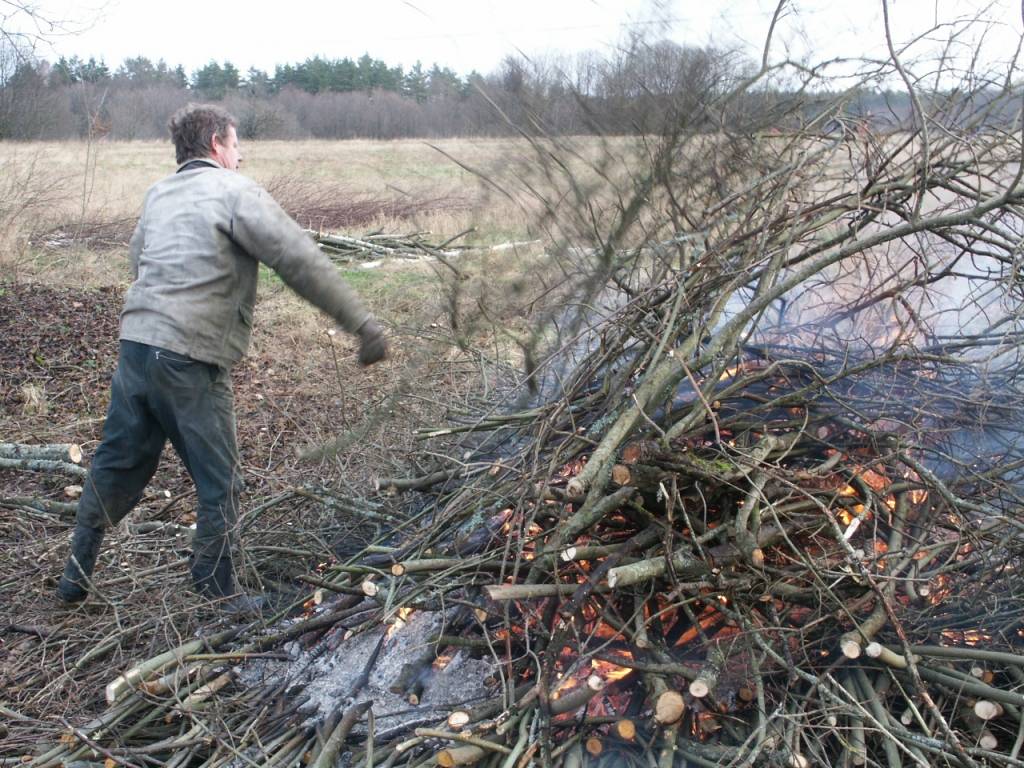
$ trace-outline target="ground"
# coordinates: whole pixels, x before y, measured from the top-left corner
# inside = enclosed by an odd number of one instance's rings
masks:
[[[246,586],[303,599],[298,575],[381,533],[380,523],[351,513],[375,494],[375,477],[414,475],[432,468],[416,455],[415,428],[440,424],[451,406],[472,410],[481,380],[491,375],[479,352],[460,350],[448,344],[447,269],[435,263],[400,261],[366,269],[350,264],[342,273],[386,324],[392,344],[391,360],[365,370],[356,366],[354,341],[295,297],[269,272],[262,274],[251,353],[233,372],[240,450],[247,488],[243,504]],[[0,215],[0,338],[0,442],[79,443],[87,464],[99,441],[117,350],[118,313],[128,280],[123,239],[146,186],[167,170],[168,146],[140,143],[124,145],[0,145],[0,164],[9,169]],[[73,610],[58,605],[52,593],[66,554],[72,519],[11,501],[22,496],[73,504],[75,477],[0,470],[0,687],[11,723],[0,758],[25,752],[38,739],[61,730],[60,717],[77,723],[103,708],[103,686],[129,664],[224,622],[219,612],[187,590],[187,527],[194,519],[193,485],[170,447],[139,508],[108,537],[97,571],[100,596]],[[322,142],[314,145],[272,144],[248,148],[247,168],[265,182],[295,173],[316,177],[322,186],[302,188],[293,206],[318,190],[370,201],[405,200],[405,208],[380,207],[350,230],[421,231],[437,242],[476,226],[476,243],[530,237],[520,215],[493,204],[469,172],[419,143]],[[495,276],[515,273],[519,250],[478,255],[467,271],[466,294],[496,286]],[[501,142],[467,151],[477,165],[495,162]],[[301,455],[326,444],[313,460]],[[378,496],[373,504],[401,503]]]

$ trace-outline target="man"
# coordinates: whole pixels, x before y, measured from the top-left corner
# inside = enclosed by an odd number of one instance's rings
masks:
[[[238,461],[230,367],[244,355],[249,344],[259,262],[274,269],[291,288],[360,339],[359,363],[369,366],[388,354],[382,331],[319,248],[261,187],[237,172],[242,159],[233,116],[217,106],[190,104],[171,117],[170,128],[179,166],[176,173],[156,183],[146,194],[143,211],[128,248],[135,279],[127,293],[121,318],[120,353],[101,445],[97,450],[79,503],[69,559],[57,589],[58,598],[69,604],[85,599],[105,528],[118,522],[136,505],[158,465],[165,442],[169,439],[195,482],[199,504],[191,567],[192,582],[200,594],[240,599],[234,578],[232,553],[242,480]]]

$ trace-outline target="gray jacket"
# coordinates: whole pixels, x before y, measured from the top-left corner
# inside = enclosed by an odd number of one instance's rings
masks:
[[[294,291],[337,321],[346,330],[354,333],[371,316],[315,243],[259,185],[241,174],[223,169],[211,159],[155,183],[146,194],[143,211],[130,243],[129,251],[135,280],[128,290],[121,318],[120,338],[161,347],[206,362],[229,368],[245,354],[250,340],[259,261],[274,269]]]

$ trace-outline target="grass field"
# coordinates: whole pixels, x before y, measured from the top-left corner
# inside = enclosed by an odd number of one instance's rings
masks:
[[[524,148],[515,142],[496,140],[440,140],[430,145],[421,141],[374,142],[350,141],[256,142],[243,145],[243,172],[273,190],[286,186],[281,203],[290,210],[301,211],[311,195],[320,204],[358,200],[379,206],[381,213],[351,227],[352,235],[379,230],[393,232],[426,231],[438,242],[471,229],[461,242],[482,244],[529,239],[531,214],[527,206],[516,205],[481,180],[481,176],[499,178],[514,156]],[[0,143],[0,263],[9,277],[12,269],[40,280],[62,273],[61,254],[27,246],[29,236],[58,226],[75,229],[120,221],[121,233],[139,211],[146,188],[176,167],[170,142],[63,142],[59,143]],[[108,260],[87,252],[76,254],[77,267],[72,270],[75,281],[106,285],[116,279],[117,252]],[[319,226],[316,217],[298,217],[305,226]],[[397,207],[403,216],[389,215],[388,208]]]

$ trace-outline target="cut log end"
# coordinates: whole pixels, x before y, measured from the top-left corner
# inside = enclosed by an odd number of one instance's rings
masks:
[[[708,682],[700,678],[698,678],[689,684],[689,693],[695,698],[705,698],[710,692],[710,686]]]
[[[591,756],[596,757],[602,753],[604,749],[603,743],[600,738],[592,736],[585,741],[585,749]]]
[[[406,569],[404,565],[400,563],[396,563],[391,566],[391,571],[392,575],[396,576],[400,576],[404,575]]]
[[[614,733],[621,739],[628,741],[633,741],[636,736],[636,727],[634,722],[628,718],[617,721],[614,726]]]
[[[1003,714],[1003,707],[997,702],[986,700],[978,700],[974,705],[973,710],[976,716],[982,720],[987,721],[999,717]]]
[[[855,639],[850,637],[846,637],[841,640],[840,647],[842,654],[850,660],[859,658],[863,650],[860,642]]]
[[[361,585],[362,592],[369,597],[375,597],[379,591],[378,585],[368,578],[363,581]]]
[[[810,764],[807,758],[801,754],[795,753],[789,757],[789,764],[790,768],[809,768]]]
[[[685,710],[685,703],[682,695],[676,691],[666,691],[659,696],[655,706],[655,721],[661,725],[670,725],[679,721],[682,717]]]
[[[989,730],[985,729],[981,734],[978,741],[980,747],[985,750],[994,751],[998,748],[999,744],[998,738]]]
[[[632,477],[629,468],[621,464],[615,464],[612,469],[611,478],[614,485],[621,486],[630,485]]]
[[[469,724],[471,717],[468,712],[461,710],[456,710],[449,715],[447,719],[448,726],[453,730],[457,730],[463,728]]]
[[[484,757],[486,753],[484,749],[474,745],[463,745],[465,746],[454,747],[442,750],[437,753],[436,759],[438,764],[445,768],[453,768],[456,766],[461,766],[472,765],[478,762]]]

